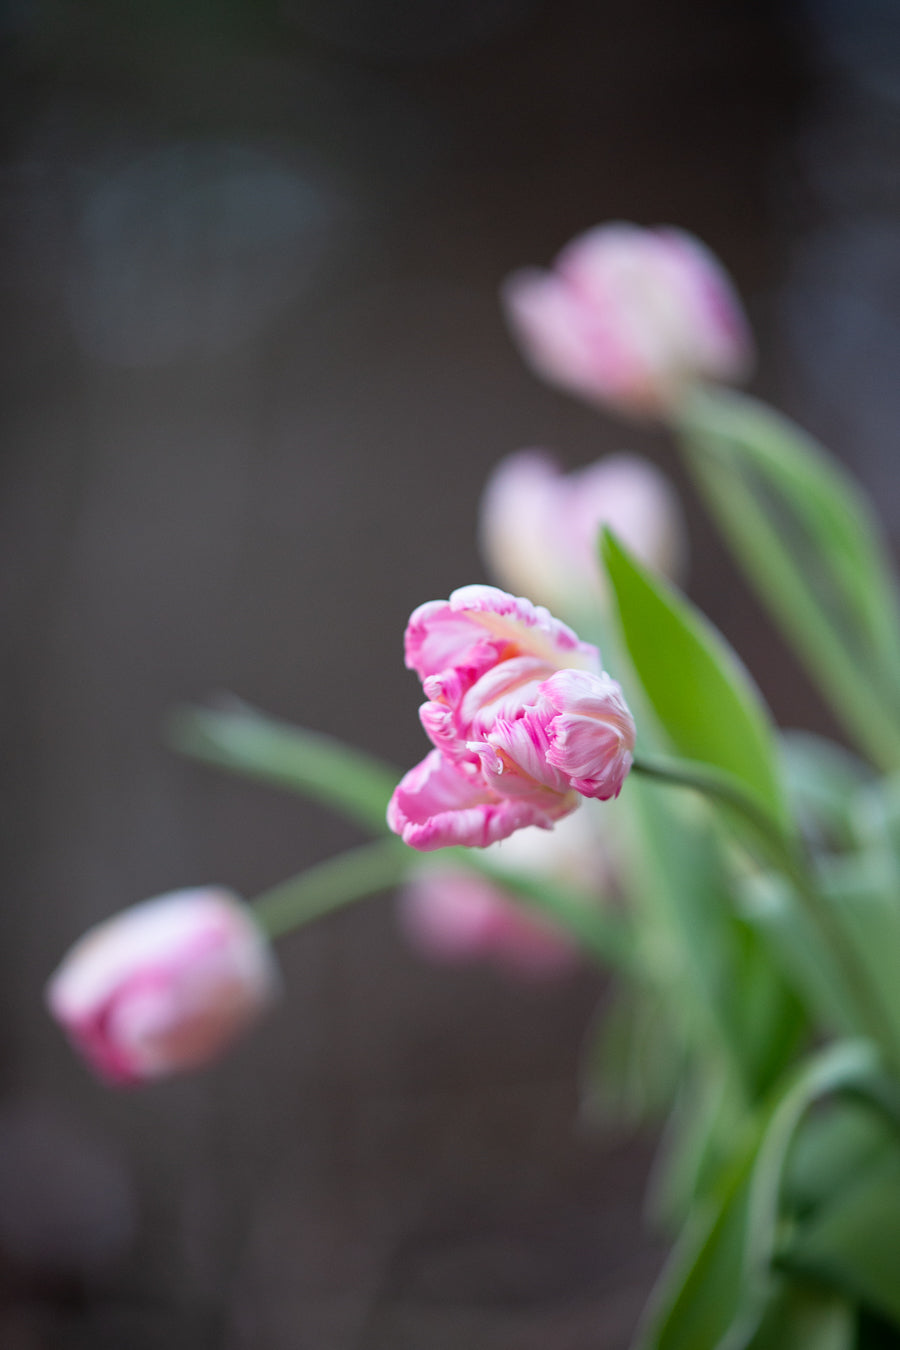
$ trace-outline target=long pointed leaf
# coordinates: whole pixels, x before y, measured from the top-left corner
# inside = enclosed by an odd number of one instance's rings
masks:
[[[900,766],[900,700],[895,676],[900,662],[900,612],[893,570],[877,519],[855,480],[824,450],[791,423],[763,405],[731,391],[705,389],[684,404],[678,427],[689,465],[708,504],[747,575],[849,731],[874,762],[885,768]]]
[[[774,730],[764,702],[742,663],[721,635],[682,594],[640,565],[607,529],[603,542],[603,556],[614,593],[619,618],[629,655],[655,713],[674,747],[685,757],[716,766],[735,776],[766,805],[777,821],[786,819]]]

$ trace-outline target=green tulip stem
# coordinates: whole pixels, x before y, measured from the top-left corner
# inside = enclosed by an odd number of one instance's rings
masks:
[[[896,1070],[900,1070],[900,1052],[893,1023],[874,991],[856,951],[848,941],[832,911],[818,893],[797,840],[788,835],[757,800],[740,782],[712,765],[655,756],[636,756],[632,770],[676,787],[687,787],[719,802],[743,818],[750,827],[771,863],[788,879],[809,920],[817,929],[841,972],[863,1028],[881,1047]]]

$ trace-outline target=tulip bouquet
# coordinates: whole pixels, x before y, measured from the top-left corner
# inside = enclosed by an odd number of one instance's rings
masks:
[[[523,451],[498,465],[485,492],[481,521],[484,558],[501,588],[477,583],[418,606],[406,627],[405,662],[423,682],[421,720],[432,749],[406,774],[320,733],[280,724],[244,707],[180,712],[170,731],[179,748],[206,761],[296,790],[342,812],[375,838],[246,904],[222,890],[178,892],[140,905],[91,931],[67,956],[49,985],[49,1007],[94,1068],[111,1083],[138,1082],[204,1063],[262,1010],[278,987],[271,940],[310,920],[379,891],[397,887],[400,922],[422,951],[439,960],[487,959],[529,976],[548,975],[586,958],[609,970],[614,995],[590,1058],[590,1087],[611,1111],[664,1123],[650,1209],[674,1246],[636,1337],[641,1350],[871,1350],[900,1344],[900,606],[887,548],[866,498],[837,462],[785,418],[726,386],[749,372],[753,344],[730,282],[702,244],[677,230],[610,225],[570,243],[551,270],[516,273],[503,290],[510,329],[536,373],[577,396],[627,418],[659,420],[672,431],[698,489],[747,576],[831,705],[853,749],[806,733],[779,733],[748,671],[724,639],[675,586],[685,563],[684,531],[671,487],[651,465],[620,455],[566,476],[544,452]]]

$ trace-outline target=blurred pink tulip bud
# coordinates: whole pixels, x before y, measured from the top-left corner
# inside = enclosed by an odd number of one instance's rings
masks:
[[[665,476],[649,462],[634,455],[614,455],[565,475],[550,454],[537,450],[524,450],[502,459],[489,478],[481,502],[480,535],[482,555],[499,582],[512,590],[524,592],[553,609],[568,613],[599,601],[606,594],[596,552],[600,525],[609,525],[631,552],[654,569],[676,578],[683,571],[687,535],[677,495]]]
[[[75,944],[52,977],[47,988],[47,1005],[74,1045],[100,1077],[115,1085],[131,1084],[198,1067],[217,1056],[272,999],[279,983],[268,941],[248,910],[233,893],[215,887],[173,892],[138,904],[94,927]]]
[[[487,960],[516,973],[536,977],[552,976],[570,969],[577,960],[577,948],[559,929],[517,905],[515,899],[487,879],[461,869],[441,868],[421,872],[410,878],[399,897],[401,926],[412,946],[431,959],[447,963],[463,963],[475,960]]]
[[[568,935],[546,919],[528,910],[502,884],[459,867],[428,865],[413,872],[398,896],[398,921],[411,946],[430,959],[450,964],[484,960],[513,973],[538,979],[565,973],[578,962],[578,949]],[[558,822],[551,832],[526,829],[486,850],[496,867],[552,877],[593,889],[608,882],[602,845],[585,812],[578,812]]]
[[[456,590],[447,601],[427,602],[412,613],[406,633],[406,665],[419,674],[428,701],[419,709],[423,726],[436,748],[398,783],[388,809],[388,825],[412,847],[426,851],[457,844],[485,847],[531,824],[547,829],[578,806],[580,794],[605,799],[617,796],[631,765],[636,730],[619,685],[600,669],[600,653],[542,607],[492,587],[475,585]]]
[[[630,224],[614,223],[595,228],[573,240],[559,255],[552,270],[525,269],[510,276],[503,287],[503,299],[510,327],[535,371],[551,383],[632,417],[665,416],[674,406],[684,385],[701,380],[733,380],[745,377],[753,363],[753,344],[741,306],[727,275],[712,254],[695,237],[673,228],[644,229]]]

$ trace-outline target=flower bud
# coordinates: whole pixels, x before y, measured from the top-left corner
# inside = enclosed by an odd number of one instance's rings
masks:
[[[702,380],[734,380],[746,376],[753,362],[753,345],[742,309],[726,272],[699,240],[674,228],[647,229],[615,222],[591,230],[572,241],[558,257],[552,270],[527,269],[513,274],[503,286],[503,300],[510,327],[535,371],[546,380],[593,402],[608,405],[630,417],[663,417],[673,409],[685,385]]]
[[[397,898],[399,924],[411,946],[427,958],[443,963],[488,962],[508,972],[526,977],[545,978],[565,973],[578,961],[578,950],[571,938],[551,921],[527,908],[502,882],[459,867],[427,865],[413,870]],[[506,868],[582,886],[587,891],[609,884],[606,853],[590,818],[579,811],[558,822],[553,831],[525,830],[487,849],[485,854],[501,873]]]
[[[531,824],[547,829],[577,808],[581,795],[607,799],[617,796],[631,766],[635,735],[634,723],[618,684],[600,669],[600,653],[543,608],[492,587],[474,585],[455,590],[448,601],[431,601],[414,611],[406,631],[406,663],[420,675],[427,700],[420,710],[421,722],[436,748],[398,783],[388,808],[388,825],[412,847],[429,851],[455,844],[485,847]]]
[[[227,890],[209,887],[172,892],[131,907],[89,930],[71,949],[48,983],[46,996],[50,1010],[76,1048],[103,1080],[121,1085],[153,1079],[197,1067],[216,1057],[270,1002],[279,986],[275,963],[264,934],[241,901]]]
[[[539,603],[568,614],[604,601],[606,591],[597,554],[599,528],[607,524],[634,555],[652,568],[674,578],[683,571],[687,536],[677,495],[665,476],[647,460],[627,454],[613,455],[565,475],[550,454],[537,450],[524,450],[506,457],[494,468],[482,496],[480,519],[481,552],[497,580],[512,591],[533,596]]]

